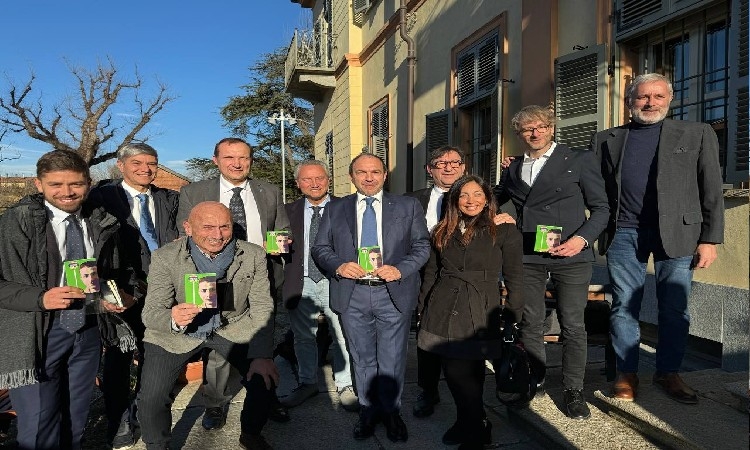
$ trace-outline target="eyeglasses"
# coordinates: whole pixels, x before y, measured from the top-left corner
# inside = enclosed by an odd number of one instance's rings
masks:
[[[443,169],[449,166],[452,168],[457,168],[464,164],[465,163],[461,160],[455,160],[451,161],[436,161],[432,163],[431,164],[432,167],[438,169]]]
[[[537,127],[531,128],[526,128],[519,130],[518,134],[525,136],[529,136],[533,134],[534,132],[543,133],[547,132],[550,127],[549,123],[548,125],[541,125]]]

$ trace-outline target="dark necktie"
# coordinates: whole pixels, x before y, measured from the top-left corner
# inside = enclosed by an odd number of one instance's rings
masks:
[[[244,203],[241,196],[242,187],[236,187],[232,189],[233,194],[230,200],[229,207],[233,217],[233,227],[234,231],[233,233],[236,238],[240,240],[247,240],[247,227]]]
[[[366,207],[363,215],[362,224],[362,232],[361,236],[360,247],[367,247],[378,246],[377,221],[373,204],[376,199],[373,197],[365,197]]]
[[[437,222],[439,222],[442,218],[442,213],[443,201],[445,193],[442,193],[438,196],[437,201],[436,207],[437,217]]]
[[[139,225],[140,231],[149,248],[149,250],[153,252],[158,247],[158,243],[154,225],[150,212],[148,204],[149,197],[144,192],[136,196],[140,202],[140,221]]]
[[[308,277],[317,283],[324,278],[318,267],[313,260],[311,250],[317,235],[319,228],[321,218],[320,211],[322,207],[318,206],[312,206],[312,216],[309,229],[308,250]]]
[[[66,219],[65,259],[68,261],[74,260],[78,260],[86,258],[86,249],[85,251],[83,232],[80,223],[75,215],[69,215]],[[60,311],[60,323],[62,328],[71,333],[74,333],[83,327],[85,323],[85,311],[82,307],[81,309],[68,309]]]

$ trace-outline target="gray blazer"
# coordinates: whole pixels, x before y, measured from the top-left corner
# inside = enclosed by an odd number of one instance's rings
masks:
[[[236,343],[250,343],[248,358],[271,358],[273,350],[273,324],[272,320],[273,304],[270,294],[265,251],[257,245],[243,241],[237,241],[234,260],[227,270],[226,278],[233,288],[227,292],[233,292],[233,306],[225,305],[222,312],[222,325],[217,332],[219,336]],[[142,319],[146,328],[144,341],[159,346],[172,353],[180,354],[192,351],[200,345],[202,341],[179,332],[173,331],[171,327],[171,307],[185,300],[184,278],[185,274],[197,272],[196,266],[190,256],[186,238],[181,238],[154,251],[149,272],[149,287],[144,306]]]
[[[290,225],[281,196],[280,190],[276,186],[261,180],[249,179],[249,186],[258,207],[261,229],[264,236],[267,231],[289,229]],[[187,218],[192,208],[197,204],[204,201],[220,201],[219,178],[214,179],[195,182],[183,187],[180,192],[179,205],[177,217],[177,223],[181,236],[186,235],[182,224]]]
[[[723,243],[724,209],[718,140],[716,134],[708,124],[664,119],[657,151],[657,179],[659,228],[662,244],[668,256],[672,258],[692,255],[698,243]],[[608,224],[599,241],[600,254],[605,254],[612,241],[616,229],[621,191],[621,159],[629,127],[624,125],[596,133],[589,146],[599,156],[610,206],[610,216]]]

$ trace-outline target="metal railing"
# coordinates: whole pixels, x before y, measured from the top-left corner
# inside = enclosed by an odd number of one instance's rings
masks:
[[[333,67],[333,40],[330,31],[330,24],[323,19],[319,19],[315,24],[314,29],[302,30],[295,30],[288,52],[285,64],[285,83],[288,85],[293,73],[295,69],[303,67],[322,68],[327,68],[329,69]]]

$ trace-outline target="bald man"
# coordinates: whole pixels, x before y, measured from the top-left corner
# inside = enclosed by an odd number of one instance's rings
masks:
[[[240,448],[271,448],[260,433],[268,418],[272,387],[278,382],[278,372],[272,360],[273,344],[272,312],[273,304],[270,294],[265,251],[259,246],[233,237],[231,212],[219,202],[203,202],[194,206],[183,225],[187,236],[157,249],[153,254],[149,274],[149,290],[144,304],[143,319],[146,328],[144,340],[145,353],[141,390],[138,397],[142,437],[148,449],[167,449],[171,435],[171,391],[182,368],[190,358],[208,348],[222,354],[243,376],[243,384],[247,392],[241,415]],[[232,289],[220,288],[218,294],[219,308],[203,309],[185,302],[185,273],[216,273],[217,285],[227,287],[231,283]]]

